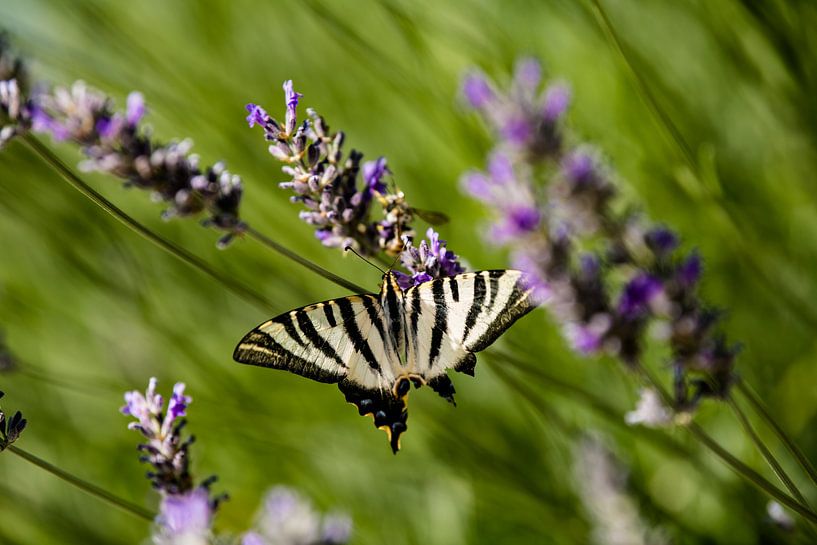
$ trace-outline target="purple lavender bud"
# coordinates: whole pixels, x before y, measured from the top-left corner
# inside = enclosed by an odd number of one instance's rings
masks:
[[[413,285],[418,285],[430,281],[434,279],[432,276],[425,272],[420,272],[422,273],[417,273],[412,276]]]
[[[41,108],[35,105],[31,111],[31,127],[32,131],[37,132],[49,133],[55,141],[62,141],[70,138],[70,130],[62,125],[50,116]]]
[[[268,118],[267,112],[260,106],[249,102],[245,107],[249,114],[246,118],[250,128],[257,124],[262,127],[264,127]]]
[[[539,227],[541,219],[541,212],[534,205],[514,205],[503,210],[502,211],[504,215],[501,222],[493,227],[491,233],[494,238],[493,242],[496,244],[504,244],[515,238],[524,236],[534,231]]]
[[[693,252],[684,262],[682,262],[677,271],[677,277],[680,283],[685,287],[690,287],[697,283],[700,278],[702,271],[702,264],[700,256],[697,252]]]
[[[463,175],[461,182],[463,189],[474,197],[485,202],[493,203],[492,183],[481,171],[470,171]]]
[[[113,117],[103,117],[98,120],[96,124],[96,131],[102,138],[109,139],[115,138],[120,128],[120,120],[115,116]]]
[[[542,72],[541,63],[536,59],[532,57],[526,57],[521,59],[517,62],[514,80],[521,88],[534,92],[541,82]]]
[[[170,493],[163,498],[160,508],[160,512],[157,521],[164,535],[175,539],[173,543],[200,543],[195,538],[202,539],[209,535],[213,512],[211,503],[207,489],[201,487],[184,494],[175,495]]]
[[[373,191],[384,195],[386,191],[386,185],[381,181],[384,176],[391,173],[387,166],[385,157],[379,157],[377,160],[364,163],[362,167],[363,177],[370,194]]]
[[[406,290],[414,286],[414,281],[412,276],[404,273],[400,271],[392,271],[396,278],[397,282],[401,289]]]
[[[574,325],[567,330],[567,337],[574,351],[586,356],[598,353],[601,348],[604,335],[587,326],[581,325]]]
[[[126,114],[125,118],[127,123],[132,127],[137,125],[145,114],[146,109],[143,95],[141,93],[134,91],[129,94],[127,98],[126,109]]]
[[[186,408],[192,400],[192,398],[184,395],[185,383],[176,383],[173,388],[173,392],[168,405],[168,416],[171,420],[186,415]]]
[[[495,94],[485,76],[477,72],[467,74],[463,81],[462,90],[464,96],[470,105],[474,108],[479,109],[484,107],[494,100]]]
[[[564,176],[576,187],[581,187],[589,185],[594,181],[596,176],[594,159],[587,153],[580,151],[574,151],[565,158],[562,163],[562,171]]]
[[[538,228],[541,218],[541,213],[535,206],[531,205],[527,206],[518,206],[509,211],[508,218],[517,230],[521,233],[530,232],[535,230]]]
[[[286,111],[286,132],[291,135],[297,124],[297,117],[296,110],[299,100],[303,95],[294,91],[292,80],[286,80],[283,85],[283,89],[285,93]]]
[[[241,545],[269,545],[267,541],[259,534],[255,532],[248,532],[243,535],[241,542]]]
[[[678,246],[679,242],[677,235],[669,229],[662,227],[658,227],[648,232],[645,236],[645,240],[647,244],[657,256],[663,257],[669,254]]]
[[[533,134],[533,129],[529,121],[523,116],[513,116],[505,119],[500,131],[503,138],[510,144],[514,146],[521,147],[525,146],[530,140]]]
[[[631,280],[625,287],[622,293],[619,301],[618,310],[619,314],[628,319],[635,319],[640,317],[645,313],[650,302],[662,292],[662,282],[657,278],[645,273],[641,273]]]
[[[528,288],[533,290],[532,299],[541,304],[546,302],[552,297],[553,293],[549,283],[543,275],[541,269],[536,248],[521,248],[513,253],[511,261],[513,268],[523,271],[525,275],[524,281]]]
[[[545,122],[554,123],[560,119],[564,114],[569,106],[571,98],[571,93],[569,87],[563,84],[558,83],[549,86],[545,92],[543,115]]]
[[[514,183],[515,178],[513,164],[508,156],[501,152],[494,152],[490,158],[487,167],[488,172],[495,183],[505,185]]]

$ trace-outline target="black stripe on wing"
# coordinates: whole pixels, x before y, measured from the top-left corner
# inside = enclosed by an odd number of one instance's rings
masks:
[[[331,383],[337,382],[346,376],[347,366],[337,348],[329,340],[332,330],[337,327],[342,327],[342,335],[349,338],[355,351],[363,357],[373,370],[381,371],[375,357],[357,322],[358,314],[368,311],[368,307],[363,305],[364,301],[371,303],[372,295],[366,294],[321,302],[284,313],[263,323],[247,334],[238,344],[233,355],[234,360],[240,363],[285,370],[320,382]],[[305,356],[319,354],[315,359],[322,360],[323,367]]]
[[[525,288],[524,282],[521,278],[514,286],[502,309],[489,325],[486,331],[474,342],[469,342],[467,347],[470,352],[480,352],[492,344],[515,322],[535,308],[530,298],[530,290]],[[506,271],[490,271],[491,289],[492,295],[488,310],[493,310],[496,303],[499,279]]]
[[[296,355],[285,348],[270,335],[255,328],[243,338],[234,351],[233,358],[236,362],[277,369],[282,369],[319,382],[328,383],[335,383],[342,379],[343,375],[337,371],[332,372]]]
[[[351,302],[347,299],[339,299],[337,301],[341,314],[344,329],[346,333],[351,341],[356,352],[363,356],[370,368],[378,372],[380,371],[380,366],[367,340],[363,335],[357,323],[356,315]],[[361,297],[365,308],[370,319],[373,311],[369,309],[374,305],[371,300],[373,296],[365,295]],[[377,320],[373,320],[378,326],[378,330],[382,329],[382,324]]]

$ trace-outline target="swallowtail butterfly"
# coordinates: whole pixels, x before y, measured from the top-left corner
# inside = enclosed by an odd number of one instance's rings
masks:
[[[518,319],[534,308],[521,272],[512,270],[489,270],[436,279],[402,291],[392,271],[384,273],[380,294],[361,294],[321,302],[287,312],[263,323],[246,335],[236,347],[233,357],[238,362],[289,371],[320,382],[337,383],[347,401],[356,405],[360,415],[372,414],[376,428],[386,430],[392,450],[398,452],[400,434],[405,431],[407,418],[406,399],[412,384],[417,388],[425,384],[453,404],[455,390],[447,374],[448,368],[473,376],[476,359],[475,353],[487,348]]]

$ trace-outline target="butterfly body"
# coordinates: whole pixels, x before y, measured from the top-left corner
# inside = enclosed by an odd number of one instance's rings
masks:
[[[239,362],[286,370],[322,382],[337,383],[348,401],[356,405],[361,415],[372,414],[377,427],[386,430],[393,452],[398,451],[400,434],[406,429],[406,398],[411,387],[429,386],[440,395],[453,403],[454,388],[446,372],[450,368],[473,376],[476,359],[474,353],[487,347],[516,320],[531,310],[530,291],[525,287],[521,272],[498,270],[462,274],[433,280],[404,290],[398,285],[396,276],[390,271],[385,273],[379,294],[363,294],[325,301],[290,311],[265,322],[246,335],[235,349],[234,359]]]

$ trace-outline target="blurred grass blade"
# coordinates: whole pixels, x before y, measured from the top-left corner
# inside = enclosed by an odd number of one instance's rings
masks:
[[[799,447],[794,442],[770,414],[763,403],[754,391],[742,380],[737,382],[736,387],[746,398],[757,414],[759,414],[774,432],[790,453],[809,477],[812,483],[817,487],[817,471]]]
[[[33,464],[91,495],[149,522],[153,522],[155,514],[144,508],[120,497],[55,466],[48,462],[14,445],[10,445],[7,450],[15,454],[28,462]]]

